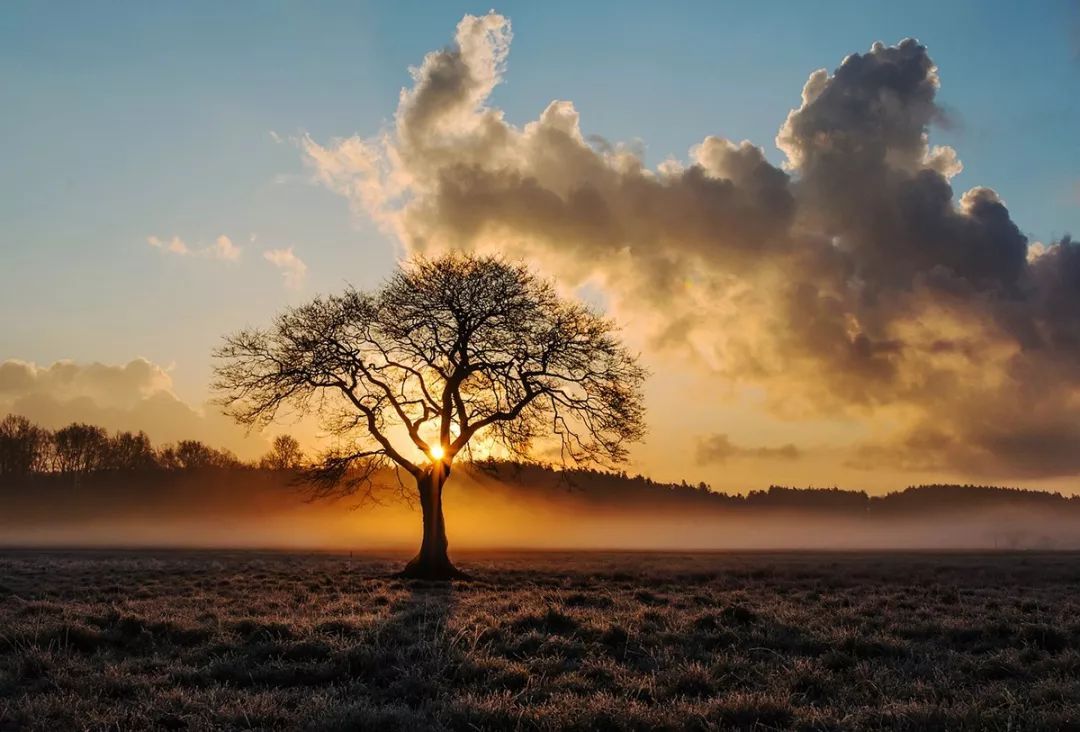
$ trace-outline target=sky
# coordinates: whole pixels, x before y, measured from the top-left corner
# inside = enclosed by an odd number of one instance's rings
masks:
[[[56,425],[75,418],[149,431],[160,440],[193,435],[252,454],[266,441],[242,434],[206,407],[212,350],[225,332],[267,322],[279,309],[343,287],[377,285],[402,254],[427,247],[504,248],[609,308],[653,372],[647,391],[651,437],[633,453],[633,470],[740,491],[774,483],[833,485],[877,491],[933,480],[972,480],[1078,490],[1080,391],[1068,373],[1080,279],[1074,279],[1067,235],[1080,229],[1080,6],[1073,2],[1021,3],[955,2],[777,4],[505,3],[495,6],[411,3],[297,3],[85,4],[13,2],[0,15],[0,363],[0,405]],[[686,212],[685,232],[659,218],[627,220],[617,236],[567,203],[588,188],[608,213],[641,209],[624,201],[636,165],[653,176],[639,195]],[[533,180],[558,200],[551,223],[530,220],[527,199],[502,178],[461,183],[468,228],[437,182],[457,164]],[[808,148],[840,129],[886,148],[887,178],[862,180]],[[465,103],[422,114],[425,54],[438,51],[473,75]],[[864,95],[868,84],[904,84],[866,72],[880,62],[927,75],[890,99],[872,120],[843,121],[843,94]],[[862,367],[826,354],[825,315],[806,323],[797,318],[820,306],[842,310],[851,345],[870,353]],[[880,214],[940,192],[939,179],[952,189],[951,209],[888,228]],[[836,82],[817,105],[804,101],[803,87],[818,68],[832,76],[851,53],[871,59]],[[846,257],[844,265],[792,259],[824,239]],[[454,45],[465,15],[500,20],[477,25],[476,48]],[[732,179],[736,198],[692,185],[695,164],[706,179]],[[962,240],[965,256],[930,255],[909,241],[915,231],[941,251]],[[480,119],[518,136],[495,144]],[[795,293],[805,276],[813,286],[810,300],[795,308]],[[995,192],[978,196],[962,211],[961,195],[981,185]],[[959,281],[974,292],[961,304],[947,298]],[[491,207],[475,197],[483,185],[506,205]],[[758,146],[759,153],[705,141],[710,137]],[[647,278],[667,269],[681,290]],[[1021,246],[1034,264],[1006,262]],[[931,158],[934,145],[952,148],[954,157]],[[888,51],[906,37],[922,43]]]

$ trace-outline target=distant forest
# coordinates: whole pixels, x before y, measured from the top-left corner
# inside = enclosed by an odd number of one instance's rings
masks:
[[[994,507],[1080,510],[1080,497],[1067,497],[1057,492],[991,486],[942,484],[919,485],[877,496],[862,490],[810,487],[801,488],[775,485],[741,495],[714,491],[707,483],[662,483],[642,475],[591,469],[563,469],[549,465],[490,460],[464,465],[473,480],[492,479],[510,490],[540,498],[557,495],[596,505],[617,505],[623,508],[652,506],[806,511],[853,515],[893,516],[926,512],[966,511]],[[21,416],[9,415],[0,421],[0,489],[28,482],[96,486],[106,485],[113,476],[129,484],[137,475],[149,480],[152,474],[269,472],[282,472],[298,478],[308,462],[297,440],[288,435],[277,436],[267,454],[254,461],[242,461],[232,453],[191,439],[156,447],[144,432],[110,432],[98,426],[76,423],[51,432]]]
[[[642,475],[584,469],[561,471],[542,465],[525,465],[499,461],[476,464],[476,467],[521,490],[543,494],[561,488],[566,492],[580,494],[587,502],[632,507],[636,505],[695,504],[701,508],[734,509],[771,509],[805,513],[816,512],[847,515],[894,516],[922,513],[974,512],[986,508],[1015,508],[1066,509],[1080,512],[1080,497],[1067,497],[1058,492],[971,484],[929,484],[915,485],[883,495],[871,495],[863,490],[851,490],[834,487],[795,487],[772,485],[763,490],[751,490],[744,495],[714,491],[707,483],[661,483]]]
[[[156,448],[144,432],[119,431],[111,435],[102,427],[81,423],[74,423],[54,431],[47,430],[18,415],[7,415],[0,423],[0,478],[21,478],[37,475],[85,476],[98,473],[218,469],[254,469],[295,470],[304,466],[305,459],[298,442],[289,435],[276,437],[270,452],[258,461],[248,462],[242,461],[229,451],[214,448],[196,440],[184,440]]]

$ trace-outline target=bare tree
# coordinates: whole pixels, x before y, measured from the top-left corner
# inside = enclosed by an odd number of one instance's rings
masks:
[[[270,470],[286,471],[300,469],[304,463],[304,456],[299,443],[295,438],[287,434],[277,435],[273,442],[271,449],[260,461],[260,467]]]
[[[33,424],[26,418],[20,415],[8,414],[0,423],[0,476],[23,477],[42,470],[46,459],[50,438],[49,433]]]
[[[57,472],[79,476],[100,470],[105,466],[108,457],[109,441],[107,432],[102,427],[80,423],[74,423],[55,432],[53,436],[53,451],[54,467]]]
[[[106,465],[108,469],[118,471],[148,471],[159,467],[156,453],[149,438],[144,431],[136,433],[126,432],[117,432],[109,441]]]
[[[378,469],[394,467],[414,477],[424,520],[420,552],[406,565],[403,576],[442,579],[461,576],[448,557],[442,504],[444,484],[458,455],[479,444],[527,462],[541,440],[567,464],[613,464],[625,458],[626,444],[644,435],[642,388],[645,372],[616,336],[614,324],[584,305],[560,299],[550,283],[537,278],[524,266],[489,257],[455,254],[433,259],[417,258],[403,265],[373,294],[351,290],[282,312],[271,329],[244,330],[227,337],[217,353],[216,387],[228,412],[242,424],[267,427],[282,409],[318,413],[337,443],[309,473],[313,496],[330,497],[371,490]]]
[[[198,440],[182,440],[174,445],[165,445],[158,454],[158,461],[161,467],[170,470],[197,470],[235,468],[242,464],[237,457],[228,450],[219,450],[206,445]]]

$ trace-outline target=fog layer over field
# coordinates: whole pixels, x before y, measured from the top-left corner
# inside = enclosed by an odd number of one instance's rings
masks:
[[[457,468],[447,490],[445,507],[451,550],[494,548],[551,549],[861,549],[1080,548],[1080,505],[1075,501],[1028,495],[984,495],[978,488],[960,500],[912,501],[872,499],[870,503],[827,501],[829,494],[811,498],[809,507],[782,506],[782,501],[728,500],[702,490],[647,484],[612,475],[566,483],[549,472],[492,475],[473,468]],[[198,471],[173,475],[154,474],[121,479],[111,476],[42,480],[0,487],[0,545],[243,547],[333,549],[408,549],[416,546],[420,536],[420,510],[407,499],[410,488],[389,487],[359,506],[360,497],[313,503],[282,474],[263,471]]]

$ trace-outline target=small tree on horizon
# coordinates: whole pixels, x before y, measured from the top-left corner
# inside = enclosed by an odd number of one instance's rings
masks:
[[[242,467],[241,461],[231,452],[225,449],[215,449],[198,440],[188,439],[179,441],[174,445],[166,445],[158,452],[158,460],[161,467],[167,470],[190,470],[223,469]]]
[[[281,434],[274,438],[270,451],[259,461],[259,467],[269,470],[286,471],[300,469],[304,463],[304,455],[299,442],[289,434]]]
[[[0,477],[24,477],[44,469],[51,441],[51,434],[34,424],[23,415],[8,414],[0,422]]]
[[[103,468],[108,458],[109,442],[108,434],[102,427],[81,423],[74,423],[58,430],[52,436],[54,469],[59,473],[79,476],[86,475]]]
[[[340,496],[371,488],[374,472],[389,466],[413,477],[423,516],[423,537],[418,554],[406,565],[402,576],[445,580],[462,575],[450,561],[442,505],[445,484],[456,458],[476,443],[499,447],[514,459],[530,463],[535,442],[550,439],[563,464],[616,464],[626,457],[626,444],[644,436],[643,384],[645,372],[616,336],[615,324],[583,305],[560,298],[551,283],[537,278],[525,266],[486,256],[453,254],[435,258],[416,258],[401,265],[383,286],[371,294],[352,289],[282,312],[270,329],[248,329],[228,336],[217,352],[215,387],[227,412],[244,425],[266,427],[282,409],[318,414],[337,443],[307,473],[315,497]]]
[[[118,432],[110,439],[107,451],[106,466],[109,470],[122,471],[146,471],[155,469],[159,467],[158,458],[148,435],[142,431],[136,433],[126,432]]]

